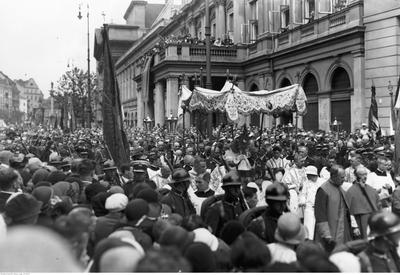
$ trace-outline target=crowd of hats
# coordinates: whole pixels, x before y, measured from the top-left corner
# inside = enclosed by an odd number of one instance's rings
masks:
[[[24,272],[80,272],[84,271],[101,272],[183,272],[190,271],[209,272],[248,271],[348,271],[350,267],[343,262],[354,262],[354,258],[344,253],[332,255],[330,258],[314,244],[307,241],[308,232],[295,214],[284,214],[278,220],[274,237],[280,244],[296,246],[297,261],[288,264],[276,263],[272,252],[260,238],[245,229],[240,221],[230,221],[224,225],[218,238],[199,215],[183,217],[172,213],[161,201],[164,190],[158,190],[149,182],[139,182],[132,190],[119,186],[108,186],[100,181],[86,185],[79,177],[74,179],[74,172],[78,173],[83,159],[87,159],[97,150],[104,150],[101,130],[82,129],[67,135],[58,130],[51,131],[36,128],[36,131],[17,131],[7,134],[5,139],[0,142],[0,183],[8,181],[19,184],[4,203],[3,214],[0,219],[0,270]],[[362,155],[367,160],[378,155],[393,156],[392,136],[373,140],[372,135],[362,135],[358,132],[352,133],[317,132],[293,131],[287,128],[278,128],[262,131],[256,127],[242,128],[215,128],[211,137],[206,138],[193,127],[183,133],[172,134],[161,128],[151,130],[127,129],[132,161],[133,172],[137,174],[160,168],[162,174],[171,174],[170,186],[192,180],[186,168],[165,167],[149,160],[152,156],[159,157],[160,152],[168,152],[177,143],[176,153],[181,153],[183,167],[193,165],[195,174],[204,178],[208,177],[188,151],[202,146],[215,162],[225,160],[228,166],[232,161],[228,155],[225,159],[217,158],[228,148],[239,151],[245,147],[256,156],[241,167],[242,171],[251,171],[262,156],[273,150],[281,150],[289,160],[295,143],[307,146],[314,155],[332,157],[351,151]],[[272,184],[266,188],[265,197],[266,201],[285,201],[289,191],[278,184]],[[223,188],[238,188],[242,183],[238,173],[227,173],[223,178],[221,184]],[[105,155],[98,159],[102,173],[117,171],[116,164]],[[308,175],[317,175],[316,167],[310,166],[305,168]],[[51,148],[45,160],[40,158],[47,148]],[[247,184],[248,189],[257,188],[254,184]],[[351,271],[358,271],[356,263]],[[27,144],[17,141],[21,137]]]

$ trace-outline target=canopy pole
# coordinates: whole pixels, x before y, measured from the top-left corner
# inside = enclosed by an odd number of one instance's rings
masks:
[[[185,144],[185,121],[186,107],[184,107],[183,110],[183,122],[182,120],[183,125],[183,129],[182,134],[183,144]]]
[[[297,146],[298,138],[298,116],[297,101],[299,88],[297,86],[297,89],[295,95],[296,114],[295,119],[296,120],[295,123],[295,149],[297,152],[298,144]]]
[[[261,126],[260,131],[259,142],[259,146],[258,147],[260,151],[262,140],[263,131],[264,119],[264,113],[261,113]]]
[[[295,133],[296,137],[295,135],[296,146],[295,144],[296,147],[295,147],[297,151],[297,147],[298,133],[298,113],[296,110],[295,123],[295,128],[296,126]]]

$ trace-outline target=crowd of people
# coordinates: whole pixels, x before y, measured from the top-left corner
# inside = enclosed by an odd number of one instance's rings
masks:
[[[202,39],[196,36],[192,37],[190,33],[186,33],[188,34],[180,35],[176,35],[178,36],[172,35],[167,37],[163,37],[161,38],[161,42],[159,44],[160,47],[165,47],[170,44],[175,45],[187,44],[194,45],[205,45],[205,39]],[[229,35],[225,35],[225,37],[223,38],[217,37],[210,37],[210,41],[212,45],[220,47],[222,46],[226,47],[230,47],[235,45]]]
[[[353,133],[296,130],[282,127],[266,129],[220,125],[207,137],[194,128],[178,132],[169,132],[166,128],[142,129],[125,129],[129,144],[130,161],[125,163],[113,158],[104,142],[101,129],[79,129],[71,133],[39,127],[27,129],[17,127],[4,130],[0,135],[0,271],[31,272],[400,272],[400,178],[392,161],[394,152],[393,137],[376,137],[364,125]]]

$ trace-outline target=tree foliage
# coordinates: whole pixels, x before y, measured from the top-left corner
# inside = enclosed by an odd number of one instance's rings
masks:
[[[63,107],[62,110],[62,116],[66,122],[68,118],[67,114],[73,110],[73,115],[74,119],[73,124],[76,125],[80,123],[83,126],[88,125],[84,123],[87,123],[88,117],[87,111],[88,99],[88,82],[87,71],[83,71],[81,68],[73,67],[64,73],[60,78],[57,83],[56,89],[50,92],[50,95],[54,97],[56,103]],[[96,90],[96,75],[93,73],[91,73],[90,78],[90,90],[92,91]]]

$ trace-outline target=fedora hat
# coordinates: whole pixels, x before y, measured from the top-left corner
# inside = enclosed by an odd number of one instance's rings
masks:
[[[183,168],[177,168],[179,169],[175,169],[172,174],[172,178],[170,182],[170,184],[173,184],[181,182],[190,181],[191,181],[192,178],[191,177],[187,170]]]
[[[277,228],[274,235],[275,238],[278,242],[287,244],[296,245],[304,241],[308,234],[305,228],[302,224],[298,216],[292,213],[283,213],[279,218],[277,224]]]

